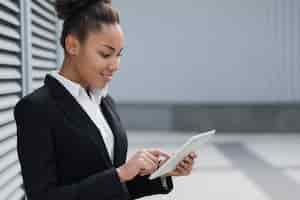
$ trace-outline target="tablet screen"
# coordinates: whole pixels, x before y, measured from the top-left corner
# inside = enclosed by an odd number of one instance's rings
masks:
[[[213,130],[206,132],[195,135],[188,139],[186,143],[185,143],[177,150],[175,154],[170,157],[168,161],[167,161],[157,170],[153,173],[151,175],[149,178],[150,180],[161,176],[169,172],[174,170],[179,162],[181,162],[184,158],[185,157],[192,152],[194,152],[198,151],[201,146],[206,143],[207,143],[211,136],[215,134],[216,130]]]

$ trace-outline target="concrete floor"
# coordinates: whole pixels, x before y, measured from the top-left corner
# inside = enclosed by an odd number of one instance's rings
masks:
[[[198,158],[196,161],[193,173],[187,177],[174,177],[174,190],[168,195],[159,195],[143,198],[146,200],[196,200],[202,199],[209,200],[274,200],[298,200],[300,196],[300,134],[285,133],[279,134],[264,133],[258,134],[225,134],[217,133],[208,145],[204,146],[198,153]],[[166,151],[172,153],[194,133],[139,131],[128,131],[129,143],[129,155],[140,148],[158,148]]]

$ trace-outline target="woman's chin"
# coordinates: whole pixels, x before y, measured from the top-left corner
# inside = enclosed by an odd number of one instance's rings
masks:
[[[94,85],[93,83],[93,88],[97,88],[102,89],[106,86],[106,83],[107,85],[109,81],[102,80],[100,81],[98,80]]]

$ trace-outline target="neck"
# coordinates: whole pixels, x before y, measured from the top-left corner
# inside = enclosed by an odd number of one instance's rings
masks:
[[[59,71],[59,74],[70,80],[79,84],[84,88],[86,89],[90,88],[88,86],[82,79],[77,71],[74,66],[76,66],[70,62],[69,59],[65,58],[61,67]]]

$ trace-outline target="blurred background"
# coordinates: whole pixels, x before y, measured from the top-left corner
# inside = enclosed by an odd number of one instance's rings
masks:
[[[217,133],[210,143],[199,150],[195,168],[191,176],[187,177],[174,178],[175,189],[171,194],[148,197],[143,199],[213,199],[297,200],[300,195],[300,42],[300,0],[203,0],[127,1],[115,0],[112,4],[120,10],[123,29],[125,33],[125,47],[120,69],[110,84],[109,92],[115,100],[123,123],[127,130],[130,146],[129,155],[140,148],[159,148],[172,153],[192,135],[211,129],[216,129]],[[54,8],[54,0],[0,0],[0,200],[23,199],[25,195],[16,150],[16,128],[13,116],[13,108],[18,100],[42,85],[46,74],[59,68],[63,59],[63,52],[59,43],[62,22],[57,19]]]

